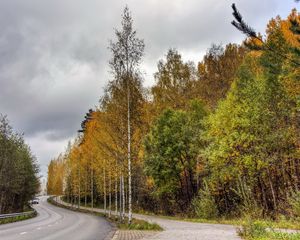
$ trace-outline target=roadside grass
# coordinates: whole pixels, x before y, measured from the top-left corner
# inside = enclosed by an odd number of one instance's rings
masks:
[[[242,237],[245,239],[248,240],[299,240],[300,238],[300,234],[298,233],[289,233],[275,232],[271,231],[263,234],[259,236]]]
[[[104,217],[110,222],[114,224],[118,229],[125,230],[136,230],[157,231],[161,231],[163,230],[159,225],[154,223],[150,223],[146,221],[137,219],[133,219],[131,224],[130,225],[127,223],[128,221],[127,217],[126,219],[125,217],[124,222],[120,222],[118,218],[114,216],[109,217],[103,213],[101,213],[84,209],[79,209],[75,207],[67,206],[54,201],[53,197],[51,197],[47,199],[48,202],[56,206],[68,209],[74,211],[91,214],[98,216]]]
[[[140,230],[157,231],[161,231],[163,230],[158,224],[154,223],[150,223],[146,221],[137,219],[133,219],[131,224],[129,226],[128,222],[127,224],[128,220],[126,217],[124,221],[126,223],[119,223],[121,222],[117,219],[113,217],[114,218],[109,218],[114,221],[118,228],[118,229],[127,230]]]
[[[241,226],[245,225],[248,221],[248,217],[240,218],[220,218],[212,219],[192,218],[184,216],[168,216],[141,211],[137,213],[151,216],[158,217],[171,220],[175,220],[182,221],[199,223],[220,224],[232,225],[237,226]],[[283,216],[281,218],[280,216],[277,220],[267,219],[253,219],[253,221],[258,221],[262,223],[271,228],[278,228],[285,229],[300,230],[300,219],[288,219]]]
[[[282,232],[269,226],[269,225],[264,222],[260,221],[253,221],[249,220],[248,222],[243,225],[239,228],[238,229],[238,233],[243,239],[248,240],[300,240],[300,233],[292,232]]]
[[[300,230],[300,221],[289,219],[291,220],[283,219],[283,218],[278,220],[262,219],[254,219],[254,221],[258,221],[270,227],[271,228],[276,228],[287,229]],[[244,225],[247,221],[247,219],[243,218],[229,219],[223,218],[212,220],[202,219],[184,218],[181,220],[186,221],[204,223],[222,224],[226,224],[239,226]],[[179,217],[178,220],[180,219]]]
[[[29,219],[34,217],[38,215],[37,214],[35,210],[33,213],[25,216],[20,216],[3,219],[0,219],[0,225],[10,223],[21,221]]]
[[[142,211],[134,211],[137,213],[146,215],[151,216],[158,217],[171,220],[175,220],[182,221],[199,223],[220,224],[233,225],[238,227],[247,225],[249,221],[247,217],[241,218],[222,218],[210,219],[192,218],[184,216],[168,216]],[[277,220],[267,219],[253,219],[250,221],[257,222],[258,222],[265,226],[269,229],[283,229],[300,230],[300,219],[287,219],[286,217],[282,216],[283,217],[279,217]],[[284,233],[282,237],[280,234],[282,233],[274,233],[273,236],[274,234],[273,239],[277,239],[275,237],[281,237],[281,239],[285,239],[285,235]],[[124,226],[120,223],[119,228],[121,228]],[[95,208],[99,207],[100,206],[95,206]],[[269,233],[267,234],[271,234],[273,233]]]

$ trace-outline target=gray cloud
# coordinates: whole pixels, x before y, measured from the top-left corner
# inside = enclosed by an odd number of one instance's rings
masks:
[[[134,0],[123,1],[119,0],[108,1],[100,0],[25,0],[1,0],[0,5],[0,112],[8,115],[13,125],[18,131],[25,132],[25,136],[39,160],[44,174],[49,159],[63,150],[68,139],[74,137],[84,114],[87,109],[96,105],[106,83],[109,78],[108,69],[109,52],[107,48],[109,39],[113,38],[114,28],[120,26],[120,15],[123,8],[127,3],[132,12],[139,36],[145,39],[146,46],[145,59],[142,67],[145,72],[145,85],[151,85],[157,61],[164,56],[169,47],[176,47],[187,58],[198,62],[212,42],[222,43],[235,42],[240,42],[244,37],[229,24],[232,19],[230,7],[232,0],[213,0],[209,1],[199,0],[146,0],[142,1]],[[259,31],[263,31],[269,19],[277,14],[286,15],[295,4],[292,0],[288,3],[280,0],[236,0],[237,5],[249,22]]]

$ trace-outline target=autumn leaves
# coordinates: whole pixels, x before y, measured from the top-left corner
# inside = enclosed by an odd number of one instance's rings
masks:
[[[144,48],[144,42],[136,37],[129,11],[125,8],[122,23],[122,29],[116,31],[116,40],[109,45],[113,55],[110,62],[113,77],[106,88],[105,95],[101,97],[100,106],[92,115],[92,120],[87,123],[84,135],[69,146],[66,152],[50,164],[48,177],[49,193],[65,195],[67,200],[75,204],[102,205],[110,215],[114,210],[121,220],[125,222],[125,211],[131,213],[131,203],[135,210],[145,210],[170,214],[181,213],[188,213],[196,216],[209,208],[209,212],[205,217],[240,215],[248,211],[273,216],[292,206],[288,203],[289,196],[296,192],[300,185],[299,144],[299,70],[289,59],[299,60],[299,16],[294,10],[287,20],[277,18],[270,21],[265,42],[255,48],[248,49],[244,45],[255,44],[250,38],[243,45],[229,44],[224,47],[213,44],[196,69],[193,63],[183,61],[177,50],[170,48],[165,59],[158,62],[158,70],[155,75],[156,83],[150,90],[143,88],[139,68]],[[59,183],[54,190],[50,187],[52,181]],[[269,51],[270,47],[281,53],[279,54]]]

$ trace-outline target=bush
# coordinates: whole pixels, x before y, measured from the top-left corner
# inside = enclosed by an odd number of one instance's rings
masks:
[[[300,191],[297,191],[292,194],[292,195],[288,200],[289,204],[290,204],[293,216],[298,217],[299,219],[300,215]]]
[[[163,229],[158,224],[154,223],[150,223],[146,221],[138,219],[133,219],[131,224],[129,225],[126,223],[121,223],[117,222],[117,226],[119,229],[130,230],[141,230],[162,231]],[[127,221],[127,218],[124,220]]]
[[[279,229],[275,230],[270,226],[266,223],[261,221],[253,221],[253,220],[249,218],[246,222],[241,228],[238,228],[238,233],[243,239],[250,240],[300,240],[300,233],[289,233],[280,231]]]
[[[239,212],[243,217],[250,218],[258,218],[262,217],[263,213],[263,211],[262,207],[259,207],[259,206],[254,198],[251,188],[246,182],[244,178],[243,180],[239,175],[236,188],[231,190],[238,196],[238,197],[240,201],[239,204],[238,208]]]
[[[248,239],[254,239],[262,237],[266,235],[267,233],[267,226],[263,223],[259,221],[254,221],[250,219],[242,226],[242,227],[238,229],[238,234],[242,237]]]
[[[217,217],[218,215],[218,211],[216,203],[214,197],[212,196],[207,184],[205,184],[203,189],[200,190],[197,197],[194,198],[192,202],[192,207],[195,214],[198,218],[209,219],[213,219]]]

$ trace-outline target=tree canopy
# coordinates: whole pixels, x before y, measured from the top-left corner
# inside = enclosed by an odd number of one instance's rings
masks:
[[[291,218],[293,205],[290,201],[291,196],[297,196],[300,188],[300,72],[297,64],[300,60],[300,16],[295,9],[285,20],[279,17],[271,19],[264,34],[257,33],[247,25],[238,11],[234,8],[235,26],[248,36],[241,44],[230,43],[225,46],[213,44],[199,63],[185,62],[178,50],[171,48],[162,60],[158,61],[154,85],[147,89],[143,86],[140,68],[145,43],[138,38],[132,27],[133,21],[126,7],[123,16],[122,29],[116,31],[116,41],[111,43],[112,56],[110,64],[113,78],[108,83],[99,105],[86,121],[84,133],[69,145],[66,152],[50,163],[49,170],[48,190],[60,194],[62,190],[70,202],[80,204],[102,204],[109,214],[114,210],[124,221],[125,211],[130,209],[131,195],[133,210],[151,211],[156,213],[181,214],[203,217],[228,217],[246,214],[277,218],[281,213]]]
[[[40,185],[38,175],[39,169],[36,160],[27,144],[25,143],[22,135],[14,132],[8,121],[7,117],[0,115],[0,214],[6,213],[23,211],[28,204],[28,201],[33,198],[36,193],[38,193]]]

